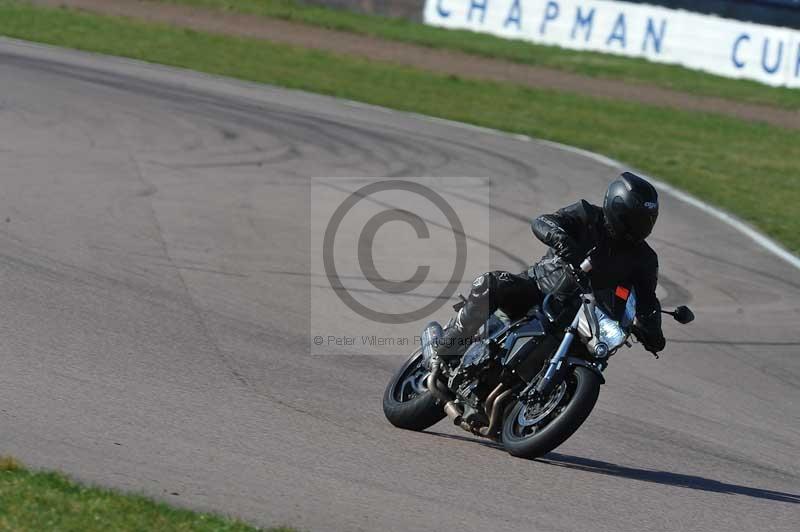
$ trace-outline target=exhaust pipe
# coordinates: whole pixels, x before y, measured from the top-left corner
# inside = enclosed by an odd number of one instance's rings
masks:
[[[460,425],[462,421],[462,414],[460,410],[454,402],[451,401],[444,405],[444,410],[448,417],[452,420],[455,425]]]
[[[492,409],[493,404],[497,397],[503,390],[506,386],[501,382],[487,397],[484,404],[484,408],[485,412],[490,413]]]
[[[441,372],[440,362],[438,358],[434,357],[431,362],[431,372],[427,379],[427,384],[428,388],[431,392],[441,403],[446,404],[452,401],[453,397],[449,390],[443,388],[438,379]]]
[[[463,420],[463,410],[456,404],[454,400],[448,400],[443,407],[445,413],[454,425],[458,426],[464,430],[469,432],[473,432],[471,426]]]
[[[448,417],[450,418],[454,425],[458,426],[464,430],[469,432],[473,432],[472,428],[467,422],[463,421],[462,415],[462,411],[454,401],[450,401],[444,405],[444,410]]]
[[[488,426],[480,428],[479,432],[481,436],[487,437],[491,437],[496,431],[501,419],[500,411],[507,397],[511,394],[512,390],[508,389],[494,399],[491,410]]]
[[[438,379],[441,372],[440,361],[435,356],[431,362],[431,372],[427,380],[428,389],[443,405],[444,411],[453,424],[469,432],[474,432],[473,428],[462,419],[463,413],[455,402],[452,394]],[[478,434],[485,437],[489,437],[495,432],[501,420],[500,412],[504,402],[511,393],[511,388],[504,391],[504,386],[501,382],[489,395],[485,403],[486,410],[490,411],[489,420],[489,425],[478,430]]]
[[[439,358],[434,357],[431,362],[431,372],[427,380],[428,388],[438,400],[444,404],[443,408],[446,415],[450,418],[454,425],[458,426],[467,431],[471,431],[470,426],[462,420],[462,411],[454,401],[454,397],[443,385],[438,379],[441,371]]]

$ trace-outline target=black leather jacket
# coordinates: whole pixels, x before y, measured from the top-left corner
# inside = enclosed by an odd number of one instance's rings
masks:
[[[635,288],[637,299],[637,315],[639,326],[635,333],[648,351],[657,352],[666,347],[661,327],[660,303],[656,295],[658,272],[658,257],[654,250],[645,242],[633,244],[612,239],[605,227],[605,220],[602,208],[581,200],[554,213],[540,216],[532,222],[531,227],[536,237],[551,248],[547,255],[531,269],[544,292],[553,290],[555,248],[560,256],[566,256],[576,263],[586,256],[592,248],[596,248],[592,255],[592,269],[590,276],[593,288],[597,291],[608,289],[614,295],[617,286]],[[549,278],[548,286],[542,286],[543,280]]]

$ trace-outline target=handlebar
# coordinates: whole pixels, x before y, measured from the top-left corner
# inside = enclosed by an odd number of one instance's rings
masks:
[[[591,291],[588,275],[587,275],[592,269],[591,257],[588,257],[583,260],[579,267],[576,268],[573,264],[567,263],[567,267],[574,279],[583,291]]]
[[[571,266],[574,276],[584,292],[584,303],[587,314],[590,332],[593,336],[597,334],[599,330],[599,322],[595,313],[595,306],[596,304],[588,274],[592,269],[591,253],[596,249],[594,247],[587,255],[587,256],[581,263],[578,270]]]

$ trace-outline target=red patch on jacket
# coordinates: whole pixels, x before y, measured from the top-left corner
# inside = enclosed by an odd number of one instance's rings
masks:
[[[617,297],[623,300],[627,300],[629,296],[630,292],[630,290],[625,287],[621,285],[616,287],[615,294]]]

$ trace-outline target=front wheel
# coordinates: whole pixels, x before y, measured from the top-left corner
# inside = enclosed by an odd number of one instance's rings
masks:
[[[526,458],[533,458],[541,456],[555,449],[575,432],[590,414],[598,398],[601,380],[595,372],[582,366],[575,366],[569,372],[562,383],[556,387],[549,397],[535,401],[520,400],[508,412],[503,422],[502,433],[502,444],[511,455]]]
[[[438,404],[436,399],[427,387],[427,381],[430,371],[424,366],[422,352],[418,349],[396,373],[387,386],[383,398],[383,411],[388,421],[397,427],[410,430],[421,431],[433,425],[445,417],[442,405]]]

